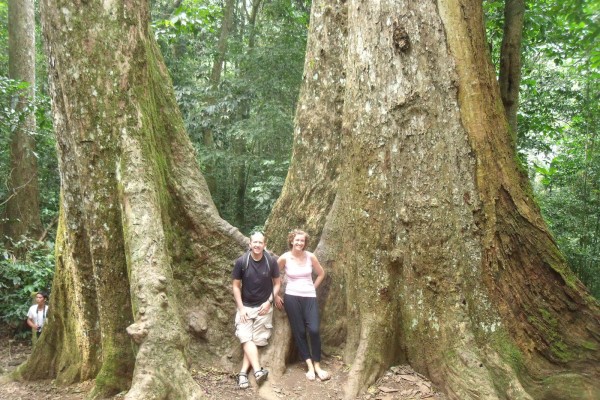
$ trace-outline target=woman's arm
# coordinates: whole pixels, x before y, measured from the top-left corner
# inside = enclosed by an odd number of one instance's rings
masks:
[[[326,275],[325,271],[319,262],[317,258],[313,253],[309,253],[310,255],[313,268],[314,272],[317,274],[317,278],[315,279],[314,284],[315,290],[321,284]]]

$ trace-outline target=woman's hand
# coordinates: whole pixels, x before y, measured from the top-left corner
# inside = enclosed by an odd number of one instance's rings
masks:
[[[280,310],[283,310],[284,306],[284,303],[283,298],[278,295],[276,295],[275,298],[275,303],[276,307]]]

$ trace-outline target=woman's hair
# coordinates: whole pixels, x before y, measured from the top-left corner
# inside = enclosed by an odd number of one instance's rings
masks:
[[[47,301],[48,297],[48,294],[44,291],[39,291],[36,293],[36,297],[38,294],[43,296],[45,300],[46,299]]]
[[[301,230],[297,229],[293,229],[288,235],[288,247],[291,249],[293,247],[292,243],[296,235],[303,235],[305,238],[305,244],[304,249],[308,248],[310,236],[305,232]]]

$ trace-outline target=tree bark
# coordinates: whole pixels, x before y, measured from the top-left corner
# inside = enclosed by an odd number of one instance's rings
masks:
[[[212,70],[210,78],[211,85],[214,91],[216,89],[220,81],[224,62],[225,62],[227,53],[229,36],[232,29],[235,4],[234,0],[226,0],[223,11],[223,17],[221,25],[221,30],[217,46],[217,52],[215,56]]]
[[[262,3],[262,0],[252,0],[251,12],[248,17],[249,32],[248,35],[248,47],[250,51],[255,47],[256,31],[256,22],[258,14],[259,9]]]
[[[500,55],[500,64],[499,83],[502,100],[505,110],[506,115],[514,137],[516,139],[518,125],[517,122],[517,114],[519,103],[519,94],[521,75],[521,56],[522,36],[525,8],[524,0],[506,0],[504,11],[504,29]]]
[[[27,379],[55,377],[58,382],[66,383],[95,378],[96,386],[92,396],[103,397],[128,389],[127,399],[199,399],[200,393],[188,369],[189,365],[219,363],[229,366],[232,346],[239,347],[232,334],[223,339],[223,332],[229,332],[234,308],[229,290],[231,263],[248,242],[238,231],[220,219],[197,167],[194,151],[185,132],[165,66],[149,28],[149,10],[147,1],[125,1],[81,3],[62,0],[44,0],[42,4],[43,27],[50,70],[51,89],[61,177],[61,213],[57,243],[57,263],[49,322],[28,361],[16,374]]]
[[[287,233],[295,227],[304,229],[316,239],[320,236],[335,198],[342,159],[341,146],[343,132],[342,121],[344,102],[344,86],[346,78],[346,65],[347,5],[343,0],[333,2],[316,0],[312,4],[303,79],[295,120],[294,143],[291,164],[282,192],[273,209],[265,226],[269,249],[281,254],[287,250]],[[284,373],[287,364],[295,354],[287,318],[281,313],[275,313],[273,344],[266,349],[263,362],[271,368],[275,379]],[[331,301],[331,308],[337,309],[323,317],[322,331],[329,340],[325,345],[339,345],[345,336],[345,314],[344,303]],[[321,245],[320,261],[324,261],[329,247]],[[320,304],[324,303],[324,290],[319,293]],[[327,278],[320,288],[326,288],[331,279]]]
[[[9,21],[9,78],[24,82],[30,86],[20,92],[13,103],[16,112],[25,114],[22,120],[12,133],[11,144],[11,170],[7,181],[9,197],[6,204],[6,219],[4,233],[14,243],[20,241],[23,237],[37,238],[42,231],[39,203],[39,192],[37,168],[37,158],[35,154],[35,144],[36,122],[33,106],[35,99],[35,31],[34,0],[10,0],[8,3]],[[27,109],[28,103],[31,108]]]
[[[392,364],[405,361],[428,376],[452,398],[570,399],[599,397],[599,304],[590,296],[569,269],[543,221],[523,170],[519,167],[485,42],[481,4],[475,0],[441,0],[436,3],[392,1],[347,3],[348,10],[337,12],[321,2],[314,2],[305,70],[322,67],[318,79],[342,68],[346,75],[341,84],[309,94],[317,84],[305,80],[297,116],[293,159],[284,188],[268,224],[267,236],[284,238],[287,229],[301,226],[320,239],[316,252],[329,274],[322,320],[322,334],[331,351],[337,348],[352,366],[345,396],[352,399]],[[322,122],[321,102],[343,92],[341,144],[335,157],[320,157],[322,149],[336,148],[340,142]],[[345,31],[337,46],[347,49],[347,56],[338,58],[345,66],[319,64],[319,32]],[[330,169],[320,163],[322,159],[340,159],[338,185],[327,186]],[[278,354],[289,354],[289,341],[280,340]],[[312,125],[321,129],[309,146]],[[328,189],[312,192],[308,188],[322,185]],[[282,251],[285,244],[278,242],[275,251]],[[320,202],[324,196],[334,200]]]

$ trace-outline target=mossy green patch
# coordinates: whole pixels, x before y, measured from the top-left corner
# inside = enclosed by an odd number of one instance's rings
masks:
[[[502,330],[498,330],[492,335],[491,340],[492,346],[499,354],[501,358],[505,361],[518,373],[523,371],[524,361],[522,352],[506,331]]]
[[[581,344],[583,348],[590,350],[597,350],[598,348],[598,344],[594,342],[585,341]]]
[[[528,321],[536,328],[549,344],[549,349],[552,355],[559,361],[566,362],[573,360],[575,355],[567,344],[564,342],[559,330],[558,321],[548,309],[538,308],[539,317],[532,315],[528,316]]]

